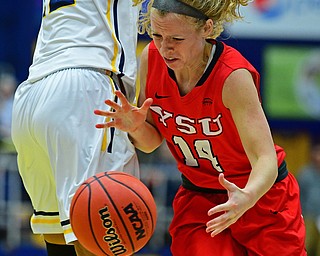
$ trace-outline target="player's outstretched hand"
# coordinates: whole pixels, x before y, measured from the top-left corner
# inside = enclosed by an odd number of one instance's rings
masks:
[[[96,110],[93,112],[97,115],[103,116],[107,117],[105,123],[96,124],[96,128],[103,128],[114,127],[126,132],[132,132],[136,131],[139,127],[141,125],[145,122],[147,116],[148,110],[152,103],[152,99],[150,98],[145,100],[145,101],[141,107],[137,107],[130,104],[126,98],[120,91],[116,91],[115,94],[120,99],[121,105],[120,105],[113,101],[109,100],[109,99],[104,102],[111,107],[111,111]]]
[[[244,190],[239,188],[234,184],[225,179],[222,173],[219,176],[219,181],[222,186],[227,190],[228,194],[228,201],[225,203],[216,206],[212,208],[208,211],[208,215],[211,216],[215,214],[220,214],[220,215],[207,222],[206,232],[211,234],[212,237],[218,234],[227,228],[238,220],[248,209],[252,207],[252,200],[248,194],[246,194]]]

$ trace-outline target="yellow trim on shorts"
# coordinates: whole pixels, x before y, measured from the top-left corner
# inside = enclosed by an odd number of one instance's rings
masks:
[[[101,151],[104,152],[106,151],[107,147],[107,140],[108,142],[107,131],[108,131],[106,127],[104,130],[103,139],[101,147]],[[110,78],[112,77],[107,77],[109,78],[112,90],[113,95],[115,92],[115,88],[114,81]],[[105,119],[105,123],[110,121],[111,120],[110,117],[106,117]],[[114,100],[115,102],[115,97]]]
[[[31,219],[31,223],[34,224],[59,224],[60,226],[60,218],[49,219],[45,218],[32,217]]]
[[[72,233],[73,233],[73,231],[71,227],[69,228],[65,230],[64,231],[65,236],[66,235]]]
[[[101,147],[101,151],[103,152],[106,151],[107,145],[107,128],[104,129],[103,139]],[[108,116],[106,119],[105,117],[105,122],[109,122],[110,120],[110,119]]]

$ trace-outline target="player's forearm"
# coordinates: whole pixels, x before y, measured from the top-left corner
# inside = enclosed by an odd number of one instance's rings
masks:
[[[148,153],[150,153],[160,146],[162,142],[163,138],[162,137],[156,128],[149,123],[145,121],[142,125],[137,128],[134,132],[130,132],[129,135],[130,138],[135,147],[143,152]]]
[[[278,173],[277,168],[277,161],[276,157],[266,156],[261,156],[253,166],[252,171],[249,177],[249,179],[244,189],[252,196],[252,201],[255,202],[257,201],[271,188],[275,181]]]

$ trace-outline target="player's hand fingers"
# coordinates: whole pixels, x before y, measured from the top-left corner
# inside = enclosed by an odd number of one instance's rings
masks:
[[[219,205],[211,209],[212,211],[210,212],[219,212],[223,211],[224,213],[213,219],[207,222],[206,226],[207,226],[206,230],[207,234],[211,232],[211,236],[214,236],[221,232],[225,229],[227,228],[234,223],[235,223],[238,218],[233,211],[229,211],[230,207],[227,206],[228,203],[224,203],[226,204]],[[208,215],[209,214],[210,210],[209,209]]]
[[[123,93],[119,90],[117,90],[116,89],[115,94],[120,100],[122,104],[123,103],[128,102],[127,98],[125,97]]]
[[[117,127],[117,125],[119,125],[116,120],[111,120],[105,123],[100,123],[95,125],[96,128],[104,128]]]
[[[224,174],[221,173],[219,176],[219,181],[222,186],[227,190],[229,199],[226,203],[218,205],[212,208],[208,211],[208,215],[211,216],[217,213],[222,212],[228,212],[236,208],[237,208],[237,204],[231,202],[230,199],[231,195],[233,195],[237,193],[240,189],[235,184],[230,182],[226,179],[224,178]]]
[[[151,98],[149,98],[145,100],[140,108],[142,110],[146,112],[147,110],[148,112],[148,110],[152,104],[153,103],[153,99]]]
[[[115,102],[109,99],[107,99],[106,101],[105,99],[105,104],[106,104],[112,108],[113,109],[117,111],[120,111],[121,110],[121,106]]]
[[[208,211],[208,215],[211,216],[212,216],[212,212],[214,215],[215,213],[224,212],[218,216],[207,222],[207,226],[211,226],[216,224],[217,223],[221,223],[234,219],[238,218],[237,217],[235,212],[231,210],[230,209],[230,207],[222,207],[219,209],[214,209],[218,207],[218,206],[216,206]],[[229,209],[227,210],[223,210],[223,208]],[[222,205],[218,205],[220,206]]]
[[[223,173],[220,173],[218,178],[219,182],[228,192],[232,192],[238,189],[239,189],[235,184],[230,182],[226,179],[225,178]]]
[[[213,215],[221,212],[225,212],[230,210],[230,206],[229,208],[228,206],[225,202],[225,204],[221,204],[216,206],[212,208],[208,211],[208,216],[212,216]]]
[[[118,97],[121,103],[121,106],[124,111],[128,111],[130,110],[132,106],[131,105],[127,99],[121,91],[117,90],[118,91],[115,91],[116,96]],[[115,107],[114,109],[118,111],[117,107],[116,109]],[[112,105],[107,104],[110,106]],[[120,107],[119,104],[118,106]]]
[[[97,115],[101,116],[110,117],[113,113],[114,112],[100,110],[96,109],[98,110],[94,110],[94,114]]]
[[[232,219],[227,219],[223,222],[222,222],[215,224],[207,226],[206,231],[208,233],[210,233],[211,237],[213,237],[220,233],[224,230],[228,228],[230,226],[238,220],[236,219],[234,219],[230,218]]]
[[[100,124],[96,124],[95,127],[99,129],[109,128],[111,125],[110,123],[98,123]]]

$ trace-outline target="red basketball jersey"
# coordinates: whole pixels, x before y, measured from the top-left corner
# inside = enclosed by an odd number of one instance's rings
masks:
[[[157,128],[164,137],[173,155],[177,161],[179,170],[194,184],[201,187],[217,189],[223,189],[217,178],[222,171],[226,178],[240,187],[244,187],[247,182],[251,169],[250,163],[245,152],[230,112],[224,105],[222,101],[222,90],[225,80],[234,70],[242,68],[249,70],[254,80],[258,93],[260,76],[253,66],[235,49],[221,42],[212,40],[211,43],[216,45],[216,50],[213,58],[203,75],[193,90],[184,96],[180,95],[173,71],[167,67],[152,41],[149,47],[148,62],[148,73],[146,87],[146,98],[153,98],[153,104],[151,108],[152,115]],[[286,155],[282,148],[276,146],[279,166]]]

